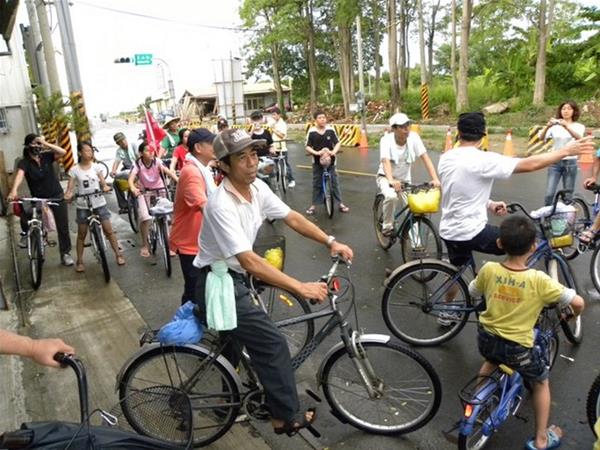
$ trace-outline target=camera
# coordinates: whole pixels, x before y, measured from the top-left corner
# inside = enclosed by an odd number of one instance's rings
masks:
[[[560,123],[560,119],[553,118],[549,121],[554,125],[558,125]]]

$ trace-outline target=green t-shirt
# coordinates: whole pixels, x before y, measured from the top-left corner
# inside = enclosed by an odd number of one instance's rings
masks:
[[[533,347],[534,340],[533,329],[542,308],[559,302],[563,306],[568,305],[576,295],[575,291],[565,287],[542,271],[531,269],[517,271],[509,269],[497,262],[487,262],[469,286],[470,295],[478,296],[483,294],[486,300],[486,310],[480,315],[479,319],[484,328],[491,333],[529,348]]]
[[[165,158],[171,158],[173,153],[174,149],[179,145],[180,141],[178,132],[174,133],[167,131],[167,135],[163,139],[161,142],[161,146],[166,150]]]

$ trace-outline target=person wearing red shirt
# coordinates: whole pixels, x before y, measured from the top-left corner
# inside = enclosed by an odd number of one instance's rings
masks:
[[[179,171],[182,169],[185,160],[188,153],[188,138],[191,130],[187,128],[183,128],[179,130],[180,144],[175,148],[170,164],[170,169],[173,171]]]
[[[193,266],[193,260],[199,252],[198,237],[202,227],[203,217],[203,209],[206,204],[211,187],[207,181],[206,172],[210,173],[207,167],[210,161],[215,160],[215,156],[212,143],[215,135],[205,128],[199,128],[189,132],[188,143],[189,153],[181,170],[177,187],[174,205],[173,218],[170,234],[170,248],[178,254],[184,279],[184,292],[182,296],[182,304],[194,298],[195,287],[199,269]]]

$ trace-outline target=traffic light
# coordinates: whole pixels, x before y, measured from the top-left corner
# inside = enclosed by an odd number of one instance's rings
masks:
[[[132,62],[132,58],[128,57],[123,57],[119,58],[116,58],[114,61],[114,63],[130,63]]]

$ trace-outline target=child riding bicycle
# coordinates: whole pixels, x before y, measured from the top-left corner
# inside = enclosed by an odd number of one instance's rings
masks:
[[[139,254],[143,257],[149,257],[150,253],[148,245],[148,238],[151,218],[146,200],[146,194],[140,195],[146,190],[162,190],[158,195],[162,197],[166,197],[166,185],[164,176],[167,175],[177,183],[178,177],[167,167],[157,160],[154,149],[148,144],[144,142],[139,145],[138,151],[140,156],[135,163],[128,180],[131,192],[137,199],[138,214],[142,239],[142,247]],[[137,187],[135,182],[137,176],[141,189]]]
[[[73,197],[73,189],[76,185],[78,195],[92,194],[99,191],[101,186],[104,192],[109,192],[111,188],[107,185],[100,168],[94,161],[94,152],[91,142],[84,141],[79,143],[77,147],[79,163],[71,168],[68,173],[69,177],[65,199],[69,202]],[[111,245],[118,265],[125,265],[125,260],[119,249],[118,243],[110,221],[110,213],[107,207],[106,199],[98,193],[91,198],[93,212],[99,216],[104,233]],[[78,232],[76,248],[77,252],[77,258],[75,268],[76,272],[84,272],[83,255],[84,243],[88,230],[88,217],[90,213],[87,203],[83,197],[76,200],[77,211],[76,220],[78,227]]]
[[[554,425],[548,427],[551,399],[549,380],[549,369],[542,360],[541,351],[534,345],[534,327],[542,309],[546,306],[558,303],[562,307],[570,307],[577,316],[584,309],[584,300],[572,289],[568,289],[543,272],[526,267],[528,259],[535,249],[536,227],[530,220],[522,216],[512,216],[502,221],[497,242],[498,247],[506,252],[507,256],[503,263],[489,262],[484,265],[475,279],[470,283],[469,292],[474,297],[484,296],[486,300],[486,310],[479,316],[478,335],[478,348],[485,360],[479,372],[479,376],[489,376],[499,364],[504,364],[518,371],[524,379],[531,383],[533,394],[533,404],[535,416],[535,436],[526,443],[526,449],[533,450],[559,448],[563,434],[561,429]]]

